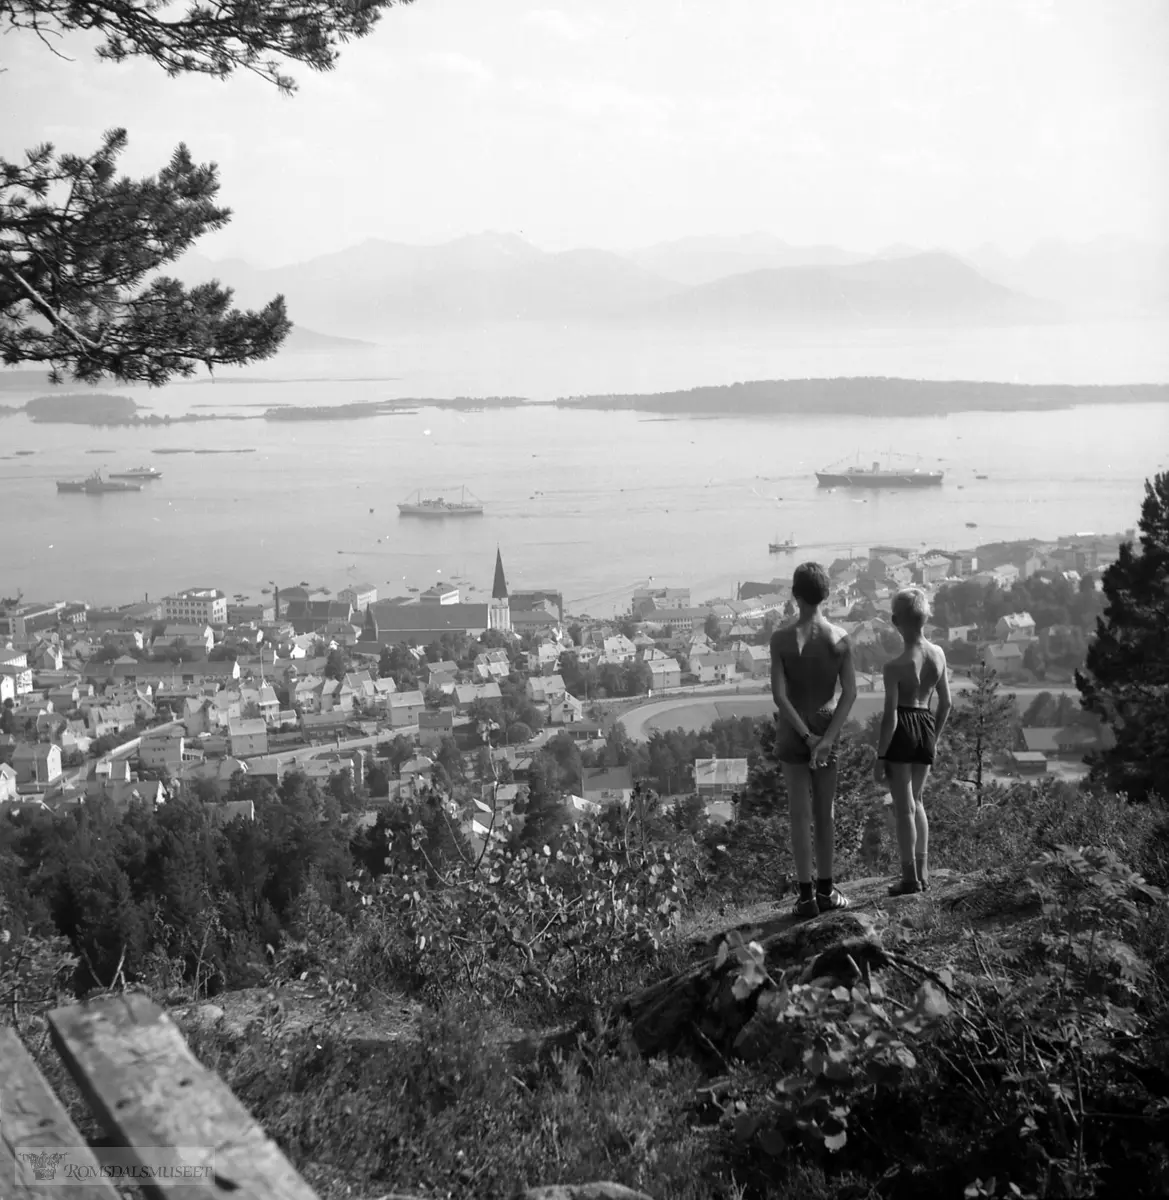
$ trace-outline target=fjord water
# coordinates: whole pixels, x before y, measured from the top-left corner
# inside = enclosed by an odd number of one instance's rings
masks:
[[[135,428],[35,425],[19,414],[0,423],[0,593],[119,602],[200,583],[255,597],[272,581],[339,587],[367,579],[385,596],[459,576],[487,589],[497,544],[512,586],[559,586],[573,609],[600,615],[626,608],[631,587],[648,580],[690,586],[696,598],[730,593],[738,580],[783,577],[804,557],[830,558],[877,544],[956,548],[1002,539],[1119,530],[1136,525],[1145,479],[1169,458],[1169,404],[1106,405],[1051,411],[918,417],[825,415],[680,419],[546,406],[462,411],[432,408],[356,420],[271,423],[258,416],[275,405],[329,405],[405,397],[520,395],[536,401],[586,393],[656,391],[753,379],[854,375],[1084,384],[1169,381],[1169,329],[1164,321],[1093,326],[810,336],[711,331],[699,337],[529,328],[397,338],[362,354],[286,356],[244,371],[155,389],[119,389],[155,414],[221,413],[250,419]],[[878,457],[891,448],[947,473],[942,489],[868,493],[818,490],[813,471],[836,460]],[[487,505],[484,517],[434,522],[398,517],[396,504],[417,488],[450,494],[464,484]],[[165,475],[136,494],[100,496],[58,495],[53,480],[141,464],[158,466]],[[776,534],[800,544],[795,556],[767,553]],[[192,451],[159,456],[159,447]]]

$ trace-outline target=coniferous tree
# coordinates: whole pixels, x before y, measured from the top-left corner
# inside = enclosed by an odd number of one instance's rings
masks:
[[[997,672],[982,663],[970,672],[974,687],[957,695],[945,736],[946,744],[941,753],[943,768],[951,777],[974,785],[978,803],[982,803],[987,774],[996,756],[1011,749],[1018,717],[1013,696],[1000,696]]]
[[[256,312],[231,309],[232,292],[214,280],[191,287],[156,272],[181,256],[203,234],[224,227],[232,214],[215,203],[219,185],[215,164],[196,165],[184,144],[157,175],[137,180],[117,176],[117,161],[128,143],[125,130],[113,129],[92,154],[59,154],[48,144],[32,147],[17,161],[0,160],[0,357],[6,364],[45,363],[55,383],[65,376],[90,383],[104,377],[160,384],[173,377],[190,375],[198,365],[242,364],[272,356],[291,328],[281,295]],[[334,66],[340,42],[369,34],[385,8],[411,0],[306,0],[296,3],[225,0],[214,5],[192,2],[182,8],[152,0],[0,0],[0,24],[46,38],[81,29],[99,34],[98,57],[113,62],[145,57],[172,75],[191,73],[226,78],[238,70],[250,71],[290,94],[294,82],[278,68],[282,57],[321,71]]]
[[[1075,675],[1083,706],[1110,726],[1116,744],[1092,756],[1093,776],[1138,802],[1154,796],[1169,797],[1169,518],[1169,473],[1163,472],[1146,482],[1140,521],[1140,549],[1123,542],[1117,560],[1104,573],[1102,582],[1107,605],[1089,647],[1084,669]]]

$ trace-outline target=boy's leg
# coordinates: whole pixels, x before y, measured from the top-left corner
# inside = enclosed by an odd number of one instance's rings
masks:
[[[848,902],[834,887],[833,879],[834,859],[834,803],[838,779],[838,768],[835,762],[811,772],[812,805],[817,873],[816,892],[820,911],[849,907]]]
[[[818,890],[831,893],[834,861],[834,802],[838,777],[838,766],[835,762],[811,772],[812,810]]]
[[[794,868],[799,887],[799,902],[814,904],[813,885],[812,816],[812,784],[810,768],[806,764],[781,762],[788,798],[790,830]]]
[[[902,875],[901,888],[916,890],[918,879],[915,859],[916,849],[916,832],[915,815],[916,805],[912,783],[911,764],[900,762],[887,762],[887,773],[893,805]]]
[[[928,842],[929,824],[924,802],[924,789],[930,770],[930,766],[922,763],[913,763],[911,769],[911,779],[914,802],[915,848],[915,861],[918,880],[924,885],[928,885],[929,876],[928,867]]]

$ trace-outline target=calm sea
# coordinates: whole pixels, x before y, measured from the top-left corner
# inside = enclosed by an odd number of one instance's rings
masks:
[[[139,430],[32,424],[22,415],[0,420],[0,595],[120,602],[206,584],[255,598],[273,581],[339,588],[366,580],[388,596],[455,576],[487,590],[498,545],[512,586],[560,587],[574,611],[603,615],[627,608],[632,587],[648,582],[691,586],[695,599],[730,593],[737,581],[788,576],[797,561],[863,550],[876,543],[957,548],[995,540],[1134,527],[1147,478],[1169,458],[1169,405],[1144,405],[936,418],[780,417],[664,420],[636,414],[530,408],[457,413],[433,408],[364,420],[281,424],[255,419]],[[516,394],[539,400],[584,392],[661,390],[752,379],[838,375],[1094,383],[1169,382],[1169,325],[1152,323],[912,335],[875,332],[847,340],[712,333],[684,339],[550,329],[399,340],[381,350],[346,356],[294,355],[216,380],[127,392],[159,414],[206,410],[248,416],[276,404],[330,404],[393,397]],[[842,459],[877,457],[890,448],[947,471],[941,490],[864,495],[817,490],[813,470]],[[434,522],[399,517],[395,505],[417,488],[453,492],[464,485],[487,505],[484,517]],[[165,473],[137,494],[91,496],[56,493],[54,480],[150,463]],[[770,555],[768,541],[795,538],[797,555]],[[157,455],[159,447],[253,452]]]

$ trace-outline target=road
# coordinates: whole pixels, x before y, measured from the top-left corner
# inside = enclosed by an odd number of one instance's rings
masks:
[[[776,708],[768,690],[760,690],[760,681],[748,681],[740,694],[726,688],[704,695],[692,694],[651,701],[626,712],[617,718],[633,741],[645,741],[655,731],[679,728],[692,732],[707,728],[717,719],[770,716]],[[863,724],[872,713],[882,710],[883,692],[861,690],[849,717]],[[1024,711],[1038,693],[1046,691],[1054,695],[1064,694],[1079,695],[1074,687],[1031,687],[1012,689],[1002,686],[1003,693],[1015,695],[1020,712]],[[968,690],[972,685],[968,679],[960,678],[952,681],[951,690],[956,693]]]

